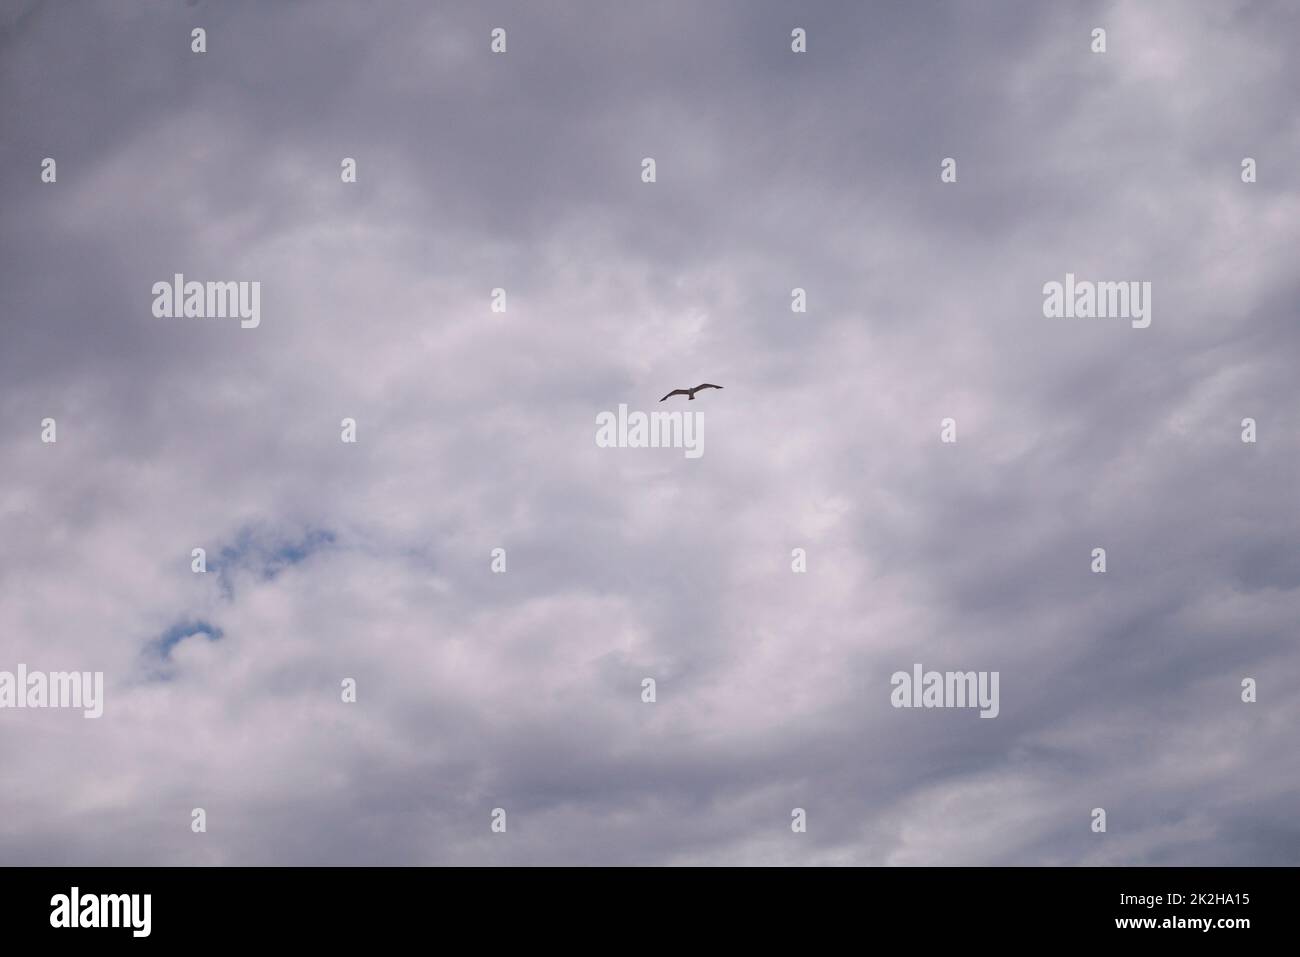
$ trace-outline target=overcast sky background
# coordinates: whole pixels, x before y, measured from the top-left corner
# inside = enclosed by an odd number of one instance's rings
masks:
[[[0,14],[0,670],[104,670],[106,713],[0,710],[0,864],[1300,864],[1300,481],[1300,271],[1300,6],[1278,3],[336,3],[5,3]],[[595,415],[706,380],[704,453],[596,448]],[[889,677],[912,667],[1000,671],[1001,715],[892,709]],[[1153,324],[1042,318],[1042,285],[1065,276],[1153,282]],[[262,282],[262,324],[153,318],[152,283],[185,277]],[[358,159],[359,183],[340,183],[342,157]],[[1259,680],[1259,703],[1240,702],[1242,677]],[[207,548],[209,574],[190,573],[193,547]],[[794,286],[808,289],[808,314],[789,312]],[[339,442],[344,416],[358,419],[358,444]],[[944,156],[958,159],[958,183],[939,183]],[[508,810],[508,833],[489,832],[491,808]],[[43,417],[57,418],[58,444],[39,442]],[[58,184],[39,182],[43,157],[58,160]],[[190,53],[192,27],[207,28],[208,53]],[[808,54],[789,52],[794,26],[808,30]],[[939,443],[943,417],[958,420],[958,443]],[[1108,53],[1089,52],[1094,26],[1108,29]],[[1258,184],[1240,182],[1243,156],[1258,160]],[[490,573],[492,548],[508,549],[508,573]],[[1108,549],[1108,574],[1089,572],[1095,546]],[[808,833],[791,833],[791,808],[807,808]],[[508,30],[508,54],[488,52],[496,26]],[[1258,444],[1239,441],[1245,416],[1258,419]],[[658,183],[640,182],[643,156],[658,160]],[[1091,833],[1091,808],[1107,809],[1108,833]],[[340,702],[342,678],[358,680],[358,703]],[[658,703],[640,702],[644,676],[657,678]],[[496,286],[508,290],[507,314],[488,310]],[[808,549],[808,573],[791,573],[794,547]],[[207,810],[208,833],[190,832],[193,807]]]

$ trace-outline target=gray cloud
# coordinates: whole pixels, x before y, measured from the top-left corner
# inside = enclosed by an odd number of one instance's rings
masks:
[[[0,666],[106,671],[106,714],[0,711],[0,862],[54,864],[775,864],[1296,864],[1299,570],[1296,484],[1297,236],[1297,11],[1284,4],[735,4],[387,4],[382,17],[351,4],[15,5],[0,20],[0,536]],[[704,380],[727,386],[696,401],[707,418],[705,456],[596,448],[595,414]],[[889,676],[919,661],[929,668],[1001,671],[1001,715],[892,709]],[[1154,323],[1043,319],[1042,284],[1065,275],[1153,282]],[[174,275],[262,282],[262,324],[152,318],[150,286]],[[1108,28],[1109,53],[1088,53],[1091,27]],[[509,54],[487,52],[492,27],[509,30]],[[341,157],[358,158],[359,183],[339,183]],[[959,183],[939,184],[942,157],[958,158]],[[794,25],[809,29],[809,53],[788,52]],[[210,574],[190,573],[191,548],[208,549]],[[958,419],[957,445],[937,441],[942,417]],[[1240,183],[1241,157],[1259,160],[1259,183]],[[809,314],[789,312],[793,286],[808,289]],[[58,444],[39,443],[42,417],[58,419]],[[1259,703],[1240,703],[1243,676],[1259,679]],[[38,181],[42,157],[58,159],[58,184]],[[1088,572],[1094,546],[1108,548],[1107,575]],[[208,29],[208,54],[188,51],[194,25]],[[190,808],[207,809],[209,833],[189,832]],[[1244,416],[1259,419],[1259,443],[1239,442]],[[658,159],[656,185],[639,182],[641,157]],[[343,416],[357,418],[358,444],[338,441]],[[790,573],[791,548],[808,549],[808,574]],[[1108,834],[1088,831],[1094,806],[1108,809]],[[509,811],[508,835],[487,830],[496,806]],[[808,809],[808,834],[789,832],[794,806]],[[659,701],[640,703],[642,677],[658,679]],[[338,700],[342,677],[358,680],[356,705]],[[496,286],[510,295],[505,316],[487,309]],[[508,573],[488,570],[496,546],[508,549]]]

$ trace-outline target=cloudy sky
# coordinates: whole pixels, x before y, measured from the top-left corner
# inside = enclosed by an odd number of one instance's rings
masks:
[[[69,710],[0,710],[0,864],[1300,864],[1300,481],[1300,273],[1299,9],[1288,3],[137,3],[59,4],[5,0],[0,15],[0,670],[103,670],[106,713],[96,722]],[[704,452],[596,447],[595,416],[706,380]],[[1000,672],[1000,714],[891,708],[891,674],[923,667]],[[186,278],[261,282],[261,324],[153,317],[152,284]],[[1152,321],[1043,318],[1043,286],[1065,277],[1152,282]],[[1107,53],[1090,52],[1092,28],[1107,29]],[[940,182],[942,158],[957,159],[957,183]],[[190,52],[193,27],[207,29],[207,53]],[[807,29],[807,54],[790,52],[793,28]],[[793,807],[807,809],[808,833],[791,832]],[[342,158],[357,159],[358,182],[341,182]],[[808,312],[791,312],[792,288],[807,289]],[[340,441],[342,418],[356,418],[357,443]],[[191,572],[193,548],[207,549],[208,573]],[[1242,157],[1257,160],[1258,182],[1242,183]],[[489,51],[494,27],[507,30],[507,53]],[[943,418],[956,419],[958,442],[939,441]],[[1258,702],[1241,702],[1244,677],[1258,680]]]

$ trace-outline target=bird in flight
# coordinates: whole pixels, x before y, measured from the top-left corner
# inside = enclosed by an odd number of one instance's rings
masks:
[[[661,402],[675,395],[686,395],[689,400],[694,400],[696,392],[705,389],[721,389],[724,387],[713,384],[705,383],[690,389],[676,389],[669,393],[659,400]]]

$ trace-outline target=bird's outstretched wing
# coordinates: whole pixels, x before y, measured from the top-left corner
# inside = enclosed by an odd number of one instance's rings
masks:
[[[722,386],[706,383],[696,386],[694,391],[708,388],[717,389],[722,389]]]
[[[689,390],[681,389],[677,389],[672,391],[659,400],[661,402],[674,395],[689,395],[690,394]]]

